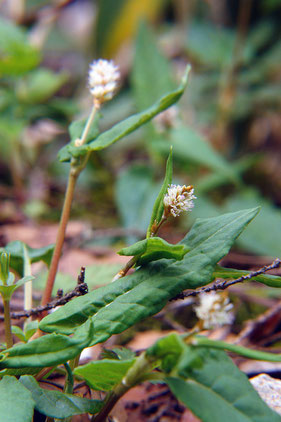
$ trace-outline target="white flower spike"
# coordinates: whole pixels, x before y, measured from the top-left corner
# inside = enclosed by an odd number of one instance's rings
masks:
[[[203,293],[198,296],[200,301],[199,305],[194,307],[197,317],[202,321],[203,325],[203,329],[210,329],[221,326],[229,324],[233,321],[233,314],[229,312],[233,307],[233,306],[228,299],[214,292],[208,293]]]
[[[99,108],[102,103],[112,99],[118,86],[118,82],[120,77],[120,73],[118,67],[114,65],[113,61],[109,61],[102,59],[94,61],[90,64],[89,71],[88,79],[90,91],[93,96],[96,107]]]
[[[175,217],[179,216],[181,212],[186,211],[191,211],[194,206],[193,200],[197,197],[193,195],[194,191],[193,186],[170,185],[166,194],[163,201],[164,203],[164,217],[168,217],[171,215]]]

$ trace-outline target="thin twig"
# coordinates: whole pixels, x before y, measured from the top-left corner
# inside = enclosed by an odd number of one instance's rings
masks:
[[[84,295],[88,292],[88,285],[84,282],[85,278],[85,267],[81,267],[80,273],[78,277],[77,285],[74,290],[62,296],[62,290],[60,289],[58,290],[56,299],[49,303],[44,306],[41,305],[35,308],[18,312],[11,313],[11,319],[29,318],[31,316],[35,316],[40,314],[43,312],[47,311],[56,307],[64,305],[72,299],[72,298]],[[0,321],[4,321],[4,316],[0,315]]]
[[[221,282],[218,282],[208,287],[204,287],[200,289],[189,292],[183,292],[178,295],[174,298],[171,300],[183,299],[190,296],[196,296],[202,293],[208,293],[212,291],[223,290],[235,284],[240,283],[246,280],[249,280],[259,275],[266,273],[266,272],[279,267],[281,266],[281,259],[277,259],[272,262],[272,264],[265,266],[255,271],[253,271],[236,279],[232,280],[228,282],[225,280]]]

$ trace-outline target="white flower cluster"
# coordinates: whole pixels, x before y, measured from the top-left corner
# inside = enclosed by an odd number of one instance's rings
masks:
[[[101,104],[106,101],[111,100],[116,90],[120,76],[120,73],[117,66],[111,61],[101,59],[94,61],[90,64],[88,80],[91,93],[97,106]]]
[[[233,306],[228,299],[214,292],[208,293],[203,293],[199,295],[200,304],[194,308],[197,316],[203,323],[203,329],[209,329],[229,324],[233,321],[233,314],[229,312]]]
[[[193,186],[170,185],[166,194],[163,201],[164,203],[164,215],[167,217],[171,215],[175,217],[179,216],[181,212],[186,211],[191,211],[194,206],[193,199],[196,199],[196,196],[193,195],[194,191]]]

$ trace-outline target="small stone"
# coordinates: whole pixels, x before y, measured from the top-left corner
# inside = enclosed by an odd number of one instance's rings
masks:
[[[253,378],[249,379],[255,389],[266,404],[277,413],[281,414],[281,381],[271,377],[266,374],[260,374]]]

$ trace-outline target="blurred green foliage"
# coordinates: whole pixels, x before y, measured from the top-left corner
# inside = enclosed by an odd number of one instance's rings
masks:
[[[277,164],[280,160],[280,87],[280,67],[281,44],[277,16],[281,6],[279,1],[252,2],[252,8],[247,11],[242,2],[222,2],[220,14],[216,13],[215,7],[200,0],[194,2],[189,6],[182,2],[158,0],[140,2],[133,0],[108,0],[100,2],[75,2],[56,8],[53,3],[28,1],[20,23],[3,13],[0,24],[0,94],[0,151],[1,155],[0,172],[5,174],[2,184],[15,185],[22,192],[23,211],[32,218],[40,217],[48,220],[49,208],[57,209],[60,203],[52,192],[61,192],[64,172],[54,158],[62,145],[68,142],[67,127],[74,115],[82,122],[89,109],[90,100],[86,87],[86,74],[88,63],[95,57],[114,58],[121,67],[123,85],[118,96],[102,110],[91,137],[96,139],[98,126],[105,131],[135,111],[140,112],[149,107],[160,97],[177,86],[186,63],[192,63],[192,72],[187,92],[172,113],[161,121],[155,119],[133,134],[128,134],[124,140],[104,151],[96,151],[87,170],[81,179],[79,201],[73,212],[79,217],[89,219],[95,227],[99,227],[103,215],[113,225],[145,231],[159,187],[170,145],[174,146],[174,181],[194,185],[197,198],[193,212],[180,220],[183,226],[189,226],[196,216],[205,217],[233,210],[261,205],[262,209],[258,217],[238,240],[239,247],[253,253],[274,256],[281,256],[280,236],[281,216],[278,207],[281,203],[281,173]],[[44,174],[46,195],[37,199],[32,186],[36,167]],[[47,137],[45,128],[39,133],[38,124],[43,118],[60,127]],[[49,7],[46,11],[55,16],[49,27],[45,26],[40,14],[44,5]],[[101,214],[89,212],[89,203],[99,202]],[[75,140],[81,126],[70,126],[71,139]],[[130,242],[138,240],[138,235],[127,234],[123,240]],[[45,37],[35,36],[40,25],[46,30]],[[62,149],[59,157],[69,159],[69,153]],[[83,32],[79,24],[78,19],[84,20]],[[70,26],[75,36],[70,36]]]

